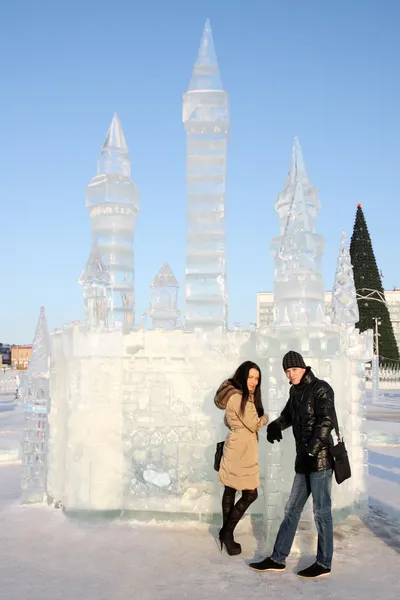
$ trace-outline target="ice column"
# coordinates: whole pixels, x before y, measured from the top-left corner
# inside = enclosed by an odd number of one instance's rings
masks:
[[[47,416],[50,402],[49,389],[50,342],[44,310],[43,306],[40,310],[40,314],[34,338],[31,357],[24,381],[24,387],[23,391],[25,424],[23,435],[23,473],[21,485],[22,489],[22,503],[42,502],[46,490],[47,452],[47,439],[48,435]]]
[[[229,135],[229,110],[227,93],[223,90],[209,21],[207,20],[188,90],[183,99],[183,120],[187,134],[187,157],[186,168],[187,190],[187,224],[186,247],[185,288],[185,325],[188,330],[199,328],[208,331],[224,331],[227,327],[228,312],[225,241],[226,166]]]
[[[152,296],[150,314],[152,318],[152,329],[162,329],[165,331],[175,330],[179,313],[177,309],[178,295],[179,284],[172,271],[168,263],[164,263],[160,270],[151,283]]]
[[[128,332],[134,326],[134,232],[136,217],[139,207],[139,194],[135,185],[130,177],[130,160],[125,139],[118,116],[114,115],[104,143],[98,163],[98,173],[91,181],[87,189],[86,205],[89,210],[92,227],[92,239],[97,247],[105,267],[111,278],[111,293],[109,315],[109,325],[119,327]]]

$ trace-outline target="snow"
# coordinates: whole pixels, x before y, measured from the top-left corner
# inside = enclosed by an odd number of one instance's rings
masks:
[[[335,552],[332,576],[312,582],[296,578],[295,570],[311,563],[313,556],[290,556],[286,573],[256,573],[248,568],[248,562],[263,556],[260,524],[251,522],[247,516],[240,524],[236,536],[243,549],[242,555],[235,557],[220,553],[215,540],[219,528],[203,524],[153,523],[144,524],[122,520],[78,519],[67,518],[62,511],[43,505],[24,507],[20,504],[21,467],[19,463],[0,463],[0,597],[6,600],[78,600],[126,600],[131,597],[139,600],[228,599],[253,600],[271,598],[321,600],[375,600],[378,596],[386,600],[399,600],[400,582],[398,577],[400,544],[400,447],[372,444],[370,448],[370,477],[371,511],[364,524],[354,516],[335,528]],[[0,402],[0,449],[6,437],[11,449],[18,447],[23,422],[21,409],[2,411]],[[399,422],[367,421],[370,431],[400,430]]]

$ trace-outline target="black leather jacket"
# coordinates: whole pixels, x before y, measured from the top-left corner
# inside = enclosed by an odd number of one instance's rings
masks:
[[[312,471],[321,471],[333,468],[328,448],[333,442],[331,434],[335,421],[334,394],[333,390],[328,383],[315,377],[308,367],[299,384],[291,386],[289,399],[281,414],[276,421],[280,426],[282,430],[292,426],[296,444],[296,453],[295,472],[304,473]]]

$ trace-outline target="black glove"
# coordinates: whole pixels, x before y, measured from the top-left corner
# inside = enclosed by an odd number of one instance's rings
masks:
[[[274,441],[280,442],[282,439],[282,433],[281,428],[279,424],[277,421],[273,421],[268,425],[267,430],[267,439],[270,443],[274,444]]]

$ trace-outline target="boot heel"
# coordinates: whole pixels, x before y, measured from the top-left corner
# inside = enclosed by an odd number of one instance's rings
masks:
[[[233,532],[227,532],[222,529],[219,534],[219,538],[221,546],[221,552],[222,554],[224,544],[227,554],[231,556],[241,554],[241,545],[235,542],[233,538]]]

